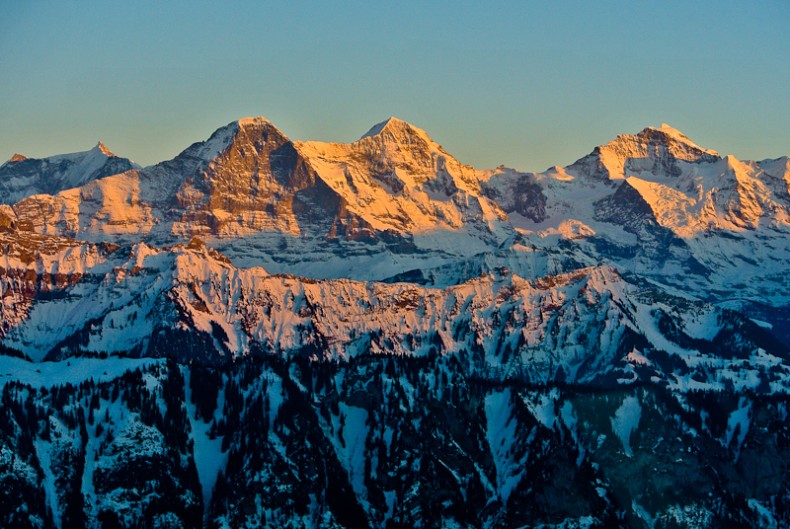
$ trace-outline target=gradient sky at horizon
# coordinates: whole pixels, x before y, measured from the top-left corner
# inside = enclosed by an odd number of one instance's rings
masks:
[[[89,149],[100,139],[115,152],[145,165],[168,159],[221,126],[242,116],[265,115],[293,140],[354,141],[375,123],[393,114],[420,127],[462,161],[483,168],[503,164],[523,170],[542,170],[553,164],[567,165],[616,135],[667,122],[704,146],[745,159],[763,159],[790,154],[790,2],[775,0],[755,2],[709,1],[605,1],[400,2],[147,1],[0,1],[0,161],[17,152],[36,157]]]

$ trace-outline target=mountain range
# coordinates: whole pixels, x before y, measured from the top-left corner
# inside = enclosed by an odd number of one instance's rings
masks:
[[[423,130],[392,117],[349,144],[291,140],[269,121],[259,117],[234,121],[168,161],[142,168],[100,144],[86,152],[32,160],[17,154],[0,167],[0,483],[0,520],[13,527],[721,527],[780,527],[790,524],[788,393],[790,385],[790,159],[744,161],[701,147],[667,124],[620,136],[570,165],[532,174],[504,167],[480,170],[456,160]]]

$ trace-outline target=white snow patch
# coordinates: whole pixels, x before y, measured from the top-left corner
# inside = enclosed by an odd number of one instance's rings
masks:
[[[365,475],[365,443],[368,433],[367,421],[368,413],[365,409],[340,403],[340,412],[344,419],[344,426],[342,432],[342,443],[338,442],[335,446],[348,473],[350,483],[358,498],[367,499],[367,490],[364,483]]]
[[[730,446],[737,432],[736,457],[748,432],[750,424],[750,418],[751,404],[746,397],[741,397],[737,408],[729,415],[726,436],[726,442],[725,446]]]
[[[655,526],[656,519],[649,514],[645,509],[645,508],[638,504],[636,500],[632,500],[632,509],[636,515],[644,521],[646,526],[650,529],[653,529]]]
[[[34,443],[35,451],[45,478],[42,483],[45,494],[46,501],[52,512],[53,519],[55,526],[59,529],[62,527],[61,513],[57,491],[57,487],[55,483],[55,478],[52,469],[51,453],[52,443],[48,441],[37,439]]]
[[[539,394],[536,399],[525,399],[524,402],[530,410],[535,419],[549,429],[554,429],[557,418],[555,411],[555,405],[559,397],[559,389],[553,388],[548,394]]]
[[[185,385],[185,399],[187,415],[190,423],[190,427],[193,443],[193,455],[202,491],[204,506],[204,519],[207,515],[214,487],[220,473],[227,464],[228,454],[223,452],[221,448],[223,438],[219,436],[211,438],[209,432],[212,422],[207,422],[197,417],[196,405],[192,401],[192,394],[190,382],[191,376],[191,370],[185,366],[181,366]],[[217,406],[214,412],[214,419],[221,417],[224,405],[224,386],[217,400]]]
[[[509,388],[499,392],[493,392],[485,397],[485,413],[487,421],[487,428],[486,435],[496,468],[496,479],[497,489],[502,502],[506,504],[509,497],[524,476],[523,465],[526,456],[521,460],[516,460],[514,452],[516,436],[517,421],[513,419],[512,414],[511,392]]]
[[[589,515],[576,518],[567,518],[561,522],[556,524],[549,524],[527,525],[521,527],[518,529],[589,529],[600,524],[600,521],[591,515]]]
[[[146,369],[154,365],[160,365],[164,363],[164,359],[144,358],[140,359],[112,357],[104,359],[92,358],[71,358],[67,360],[52,362],[32,362],[19,358],[0,355],[0,387],[11,381],[19,382],[36,388],[57,386],[67,384],[77,385],[92,378],[96,382],[106,382],[122,376],[125,372],[137,369]]]
[[[754,498],[749,498],[747,502],[750,509],[757,513],[760,519],[760,527],[767,529],[775,529],[778,527],[778,523],[770,509]]]
[[[620,407],[616,411],[614,417],[610,419],[613,432],[620,440],[623,446],[626,456],[630,458],[633,457],[633,453],[630,442],[630,438],[633,432],[638,426],[641,415],[641,406],[637,398],[633,396],[627,396],[624,400]]]
[[[634,348],[631,352],[626,355],[626,359],[629,363],[633,364],[649,366],[653,364],[641,353],[641,352]]]
[[[773,325],[771,323],[760,320],[751,317],[751,321],[757,325],[768,330],[773,329]]]

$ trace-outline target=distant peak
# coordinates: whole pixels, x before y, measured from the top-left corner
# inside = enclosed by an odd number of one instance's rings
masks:
[[[241,127],[252,127],[256,126],[269,125],[273,126],[272,122],[266,118],[262,116],[253,116],[249,117],[244,117],[237,120],[236,123]]]
[[[621,134],[607,144],[596,147],[591,154],[575,162],[572,167],[580,168],[588,174],[600,179],[619,180],[626,177],[626,166],[630,160],[645,159],[662,160],[658,165],[653,165],[654,169],[663,171],[668,167],[673,167],[676,161],[693,162],[713,162],[720,158],[716,151],[701,147],[692,141],[685,134],[663,122],[660,127],[648,126],[636,134]],[[647,170],[646,162],[640,162],[641,171]]]
[[[411,124],[399,118],[394,116],[390,116],[390,117],[383,121],[380,125],[396,127],[411,126]]]
[[[235,127],[239,131],[243,131],[256,133],[259,131],[274,131],[281,137],[286,138],[285,134],[273,123],[263,116],[252,116],[250,117],[243,117],[231,123],[228,127]]]
[[[263,143],[271,142],[278,145],[290,141],[272,122],[262,116],[254,116],[237,119],[217,129],[204,141],[194,143],[178,155],[175,159],[189,158],[198,160],[198,168],[202,163],[211,161],[231,149],[239,149],[243,148],[260,149]]]
[[[718,156],[717,152],[713,150],[703,148],[691,140],[682,132],[666,123],[662,123],[659,127],[646,127],[636,136],[641,139],[645,139],[649,140],[655,137],[657,133],[667,139],[684,144],[692,148],[703,152],[710,155]]]
[[[645,128],[636,135],[642,137],[651,135],[657,132],[674,139],[683,140],[686,142],[690,141],[687,136],[677,129],[666,123],[662,123],[659,127],[649,126]]]
[[[685,135],[678,130],[666,123],[662,123],[658,128],[658,130],[665,132],[669,134],[678,135],[685,137]]]
[[[7,161],[10,163],[22,162],[23,161],[28,160],[28,158],[22,154],[16,153]]]
[[[109,157],[113,157],[117,156],[102,142],[100,140],[94,148],[94,150],[96,150],[104,154],[105,156]]]
[[[387,119],[373,126],[368,132],[363,135],[360,139],[376,136],[386,132],[396,135],[404,131],[413,131],[425,134],[425,132],[409,123],[396,117],[392,116]]]

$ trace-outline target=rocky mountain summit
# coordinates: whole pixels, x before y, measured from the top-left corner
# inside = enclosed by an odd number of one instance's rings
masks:
[[[349,144],[292,140],[260,116],[234,121],[167,161],[142,169],[100,144],[89,152],[35,160],[16,155],[0,168],[0,526],[14,527],[376,527],[516,528],[525,527],[782,527],[790,525],[788,396],[790,384],[790,165],[787,158],[745,162],[701,147],[668,125],[618,137],[568,166],[531,174],[508,168],[478,170],[455,159],[423,130],[392,117]]]

